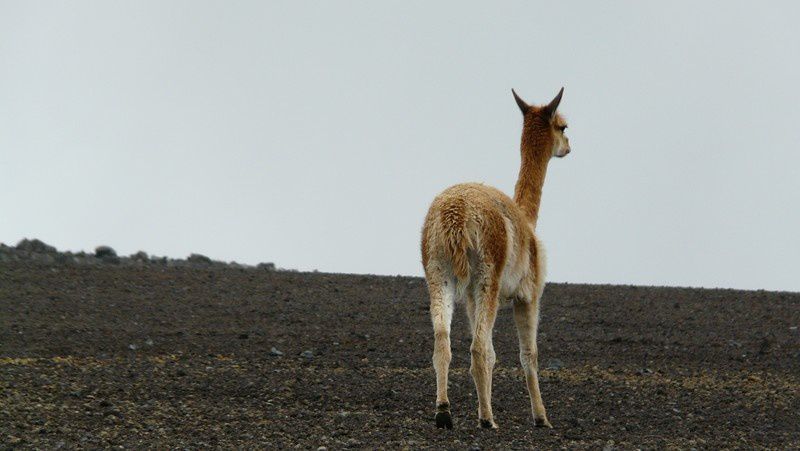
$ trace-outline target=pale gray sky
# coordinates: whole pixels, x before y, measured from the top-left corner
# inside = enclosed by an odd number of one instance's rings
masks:
[[[309,2],[105,1],[0,1],[0,241],[12,244],[24,237],[37,237],[61,249],[88,250],[105,243],[126,254],[141,250],[179,258],[195,251],[216,258],[251,263],[270,260],[283,267],[338,272],[420,275],[419,232],[429,201],[446,186],[463,181],[482,181],[511,193],[518,170],[521,118],[509,91],[513,86],[529,103],[547,102],[565,85],[561,110],[568,119],[573,152],[565,159],[551,162],[538,230],[548,249],[550,281],[617,283],[800,290],[800,59],[800,3],[794,1],[546,2]]]

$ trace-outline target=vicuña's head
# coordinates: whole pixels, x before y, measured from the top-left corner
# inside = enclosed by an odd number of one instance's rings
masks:
[[[512,88],[512,93],[524,117],[523,134],[523,143],[528,143],[539,149],[550,150],[550,156],[563,157],[571,152],[569,141],[565,134],[566,122],[557,111],[563,94],[563,87],[549,104],[541,106],[529,106]]]

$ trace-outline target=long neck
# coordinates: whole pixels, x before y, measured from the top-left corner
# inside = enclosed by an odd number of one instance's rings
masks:
[[[543,185],[545,178],[548,163],[550,159],[550,154],[546,140],[541,134],[534,134],[523,132],[521,147],[521,163],[519,175],[515,188],[514,201],[530,219],[535,227],[538,217]]]

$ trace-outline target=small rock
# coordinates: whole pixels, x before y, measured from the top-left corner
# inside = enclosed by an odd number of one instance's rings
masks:
[[[259,263],[257,266],[258,269],[269,271],[275,271],[275,264],[270,262],[266,262],[268,263]]]
[[[312,351],[310,350],[305,350],[300,354],[302,358],[310,359],[314,357],[314,355]]]
[[[468,451],[480,451],[481,448],[480,447],[478,444],[472,444],[468,449]]]
[[[109,424],[114,424],[119,423],[119,419],[115,415],[109,414],[104,417],[104,421]]]
[[[284,353],[280,351],[274,347],[272,347],[270,351],[270,355],[275,356],[282,356]]]
[[[249,338],[249,335],[246,333],[242,333],[238,335],[238,337],[239,339],[244,340]]]
[[[138,349],[138,346],[134,344],[129,344],[128,347],[130,350],[134,350],[134,351]]]
[[[556,371],[563,369],[565,365],[564,364],[561,360],[557,359],[552,359],[548,361],[548,363],[545,369]]]
[[[328,449],[327,447],[323,446],[319,446],[317,449],[317,451],[327,451]]]
[[[154,341],[150,338],[148,338],[145,342],[146,345],[148,346],[152,346],[154,345]]]

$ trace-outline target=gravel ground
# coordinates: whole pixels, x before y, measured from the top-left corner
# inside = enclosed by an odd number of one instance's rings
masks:
[[[504,308],[497,320],[495,339],[498,361],[494,376],[493,405],[499,431],[479,429],[476,416],[477,403],[469,373],[469,338],[463,311],[456,313],[450,386],[455,430],[439,430],[433,425],[435,385],[431,363],[432,339],[424,281],[420,278],[280,272],[241,268],[137,267],[0,262],[0,443],[10,448],[264,448],[396,448],[477,449],[540,448],[643,449],[800,448],[800,294],[753,291],[549,284],[543,299],[540,351],[543,396],[554,430],[533,428],[510,309]]]

